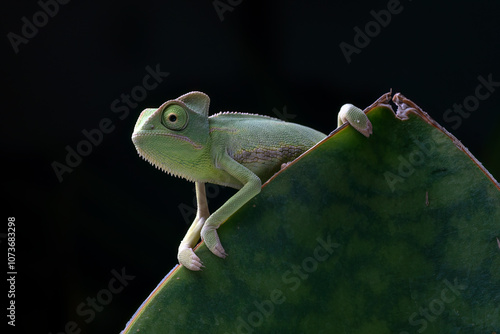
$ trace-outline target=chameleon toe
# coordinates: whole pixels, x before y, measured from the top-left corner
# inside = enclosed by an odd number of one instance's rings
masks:
[[[201,270],[202,267],[204,267],[203,264],[199,258],[190,247],[179,252],[178,257],[179,263],[181,264],[190,270],[197,271]]]
[[[228,254],[225,251],[221,244],[219,242],[219,244],[215,246],[215,247],[212,251],[212,253],[223,259],[227,257]]]

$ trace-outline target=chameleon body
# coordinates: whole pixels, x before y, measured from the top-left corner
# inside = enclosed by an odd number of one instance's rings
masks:
[[[209,98],[206,94],[199,92],[191,92],[166,102],[158,108],[149,108],[142,111],[136,123],[132,136],[132,140],[140,156],[165,172],[195,182],[197,205],[197,214],[185,237],[180,243],[178,255],[179,262],[190,270],[200,270],[203,266],[201,261],[192,249],[201,237],[211,252],[224,259],[227,255],[218,237],[217,228],[249,200],[260,192],[262,184],[280,169],[282,165],[291,161],[326,137],[323,133],[304,126],[265,116],[232,112],[223,112],[208,117]],[[372,125],[363,111],[347,103],[339,110],[338,125],[348,122],[367,137],[372,133]],[[240,190],[210,216],[205,191],[205,183],[211,183],[235,188]]]

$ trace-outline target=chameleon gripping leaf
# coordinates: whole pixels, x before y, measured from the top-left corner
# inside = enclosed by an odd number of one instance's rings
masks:
[[[142,111],[135,125],[132,140],[140,156],[168,174],[184,178],[195,183],[197,203],[197,215],[180,244],[178,254],[179,263],[191,270],[200,270],[203,266],[201,261],[192,249],[201,237],[212,253],[222,258],[227,255],[219,239],[217,232],[218,227],[249,200],[260,192],[262,184],[279,170],[281,166],[293,160],[327,136],[311,128],[265,116],[233,112],[223,112],[208,117],[209,97],[201,92],[191,92],[166,102],[158,108],[149,108]],[[372,132],[372,125],[362,110],[346,103],[340,110],[338,117],[338,126],[347,122],[368,138]],[[210,216],[205,191],[205,183],[211,183],[235,188],[240,190]]]

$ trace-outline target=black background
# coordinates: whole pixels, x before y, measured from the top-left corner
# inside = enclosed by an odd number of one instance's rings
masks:
[[[234,6],[220,18],[212,1],[72,1],[59,7],[59,11],[15,52],[7,36],[9,32],[20,35],[24,16],[33,23],[33,15],[42,9],[36,1],[3,2],[1,6],[2,42],[2,154],[4,203],[1,234],[7,231],[7,217],[16,216],[17,281],[16,286],[16,333],[24,326],[38,333],[62,333],[68,322],[74,321],[81,333],[118,333],[142,302],[176,263],[177,246],[188,227],[178,205],[192,206],[194,185],[162,173],[138,157],[130,139],[134,124],[140,111],[192,90],[204,90],[211,98],[211,113],[222,110],[236,110],[278,116],[286,108],[291,120],[328,133],[336,127],[337,111],[343,103],[352,103],[363,108],[391,89],[407,96],[460,139],[496,178],[500,178],[500,141],[499,128],[500,86],[460,124],[447,122],[443,117],[444,111],[475,93],[479,75],[500,83],[500,6],[494,1],[458,2],[400,1],[401,10],[348,63],[339,46],[342,41],[354,45],[355,26],[363,30],[366,24],[374,19],[372,13],[387,8],[389,1],[352,2],[348,1],[233,1]],[[114,127],[81,163],[59,181],[51,165],[55,161],[64,163],[68,145],[74,149],[85,138],[81,131],[95,129],[103,118],[110,118]],[[171,73],[121,120],[122,113],[113,113],[112,102],[142,83],[147,66],[154,68],[158,65],[161,71]],[[89,317],[77,314],[78,306],[107,288],[115,270],[120,271],[136,277],[88,322]],[[222,191],[210,203],[216,208],[232,191]],[[6,267],[6,238],[1,235],[1,248]],[[1,290],[3,311],[7,306],[7,289]]]

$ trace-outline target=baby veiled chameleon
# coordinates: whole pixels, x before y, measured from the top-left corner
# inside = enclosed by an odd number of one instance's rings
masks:
[[[166,102],[158,108],[149,108],[142,111],[136,123],[132,136],[132,140],[140,156],[165,172],[195,182],[197,203],[197,214],[187,233],[179,245],[178,258],[179,262],[190,270],[200,270],[203,266],[201,261],[192,249],[201,237],[211,252],[224,259],[227,255],[219,239],[217,232],[218,227],[247,202],[260,192],[262,184],[281,168],[282,164],[288,163],[326,137],[326,135],[313,129],[300,125],[265,116],[233,112],[223,112],[208,117],[209,98],[206,94],[199,92],[191,92]],[[338,117],[338,127],[347,121],[361,133],[367,137],[372,133],[372,125],[362,110],[346,103],[340,110]],[[235,188],[240,190],[210,216],[205,192],[205,183],[211,183]]]

